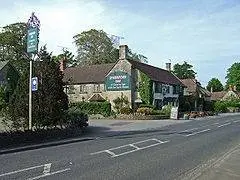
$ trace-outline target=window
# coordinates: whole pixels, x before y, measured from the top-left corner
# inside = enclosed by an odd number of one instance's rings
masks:
[[[100,92],[100,84],[94,84],[94,92]]]
[[[162,84],[160,83],[155,82],[155,93],[162,93]]]
[[[68,85],[70,86],[66,87],[68,95],[69,94],[75,94],[75,89],[74,85]]]
[[[173,94],[178,94],[180,91],[180,86],[178,85],[174,85],[173,88]]]
[[[79,88],[79,92],[81,93],[85,93],[86,92],[85,89],[85,85],[80,85]]]

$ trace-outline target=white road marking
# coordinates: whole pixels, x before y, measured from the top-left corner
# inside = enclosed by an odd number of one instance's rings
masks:
[[[199,134],[205,132],[212,130],[210,129],[204,129],[206,130],[199,131],[191,134],[185,135],[187,137]]]
[[[237,121],[232,121],[235,123],[240,122],[240,120],[235,120]]]
[[[159,145],[160,144],[166,143],[170,141],[163,141],[165,142],[157,143],[151,145],[136,149],[129,151],[127,151],[123,153],[118,154],[114,156],[112,156],[113,158],[128,154],[134,152],[148,148]]]
[[[27,179],[30,180],[35,180],[45,177],[60,173],[62,173],[66,171],[69,171],[70,169],[71,168],[67,168],[65,169],[53,172],[46,174],[41,175]]]
[[[231,122],[229,122],[218,126],[218,128],[220,128],[231,124]]]
[[[49,174],[51,169],[51,165],[52,165],[50,162],[49,164],[45,164],[44,167],[43,174]]]
[[[109,150],[105,150],[105,152],[109,153],[111,156],[115,156],[115,152],[114,154],[113,152]]]
[[[117,147],[112,148],[105,150],[100,151],[92,153],[90,154],[93,155],[99,154],[101,153],[105,153],[103,152],[110,154],[112,158],[113,157],[116,157],[127,154],[137,151],[148,148],[161,144],[169,142],[170,141],[163,141],[153,138],[154,139],[149,139],[141,141],[140,141],[133,143],[124,145]],[[117,154],[111,151],[116,150],[121,148],[125,148],[123,147],[132,147],[136,149],[128,151],[127,151],[123,153]],[[147,142],[150,141],[154,141],[158,142],[147,146],[142,147],[138,147],[137,144],[141,144],[142,143]]]
[[[181,133],[187,132],[199,129],[197,128],[193,128],[191,129],[187,129],[183,131],[179,132]]]
[[[14,174],[21,172],[22,172],[34,169],[39,168],[45,166],[43,165],[38,165],[40,166],[35,166],[27,168],[14,171],[2,174],[0,174],[0,177],[6,176]]]
[[[214,123],[214,125],[218,125],[220,123]]]

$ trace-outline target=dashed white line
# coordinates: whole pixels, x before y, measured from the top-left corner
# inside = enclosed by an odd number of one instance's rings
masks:
[[[218,126],[218,128],[220,128],[231,124],[231,122],[229,122]]]
[[[235,120],[237,121],[232,121],[235,123],[240,122],[240,120]]]
[[[207,129],[200,131],[190,134],[186,135],[186,137],[192,136],[195,135],[205,132],[212,130],[210,129]]]
[[[183,131],[180,132],[187,132],[199,129],[197,128],[193,128],[191,129],[187,129]]]
[[[35,180],[45,177],[50,176],[56,174],[62,173],[66,171],[69,171],[70,169],[71,168],[68,168],[61,170],[46,174],[41,175],[27,179],[30,180]]]

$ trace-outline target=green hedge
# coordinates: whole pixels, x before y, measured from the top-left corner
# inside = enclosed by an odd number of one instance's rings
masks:
[[[111,104],[108,102],[76,102],[78,103],[73,103],[69,106],[71,107],[75,107],[82,111],[82,112],[86,113],[90,115],[95,114],[100,114],[104,116],[110,116],[111,114]]]

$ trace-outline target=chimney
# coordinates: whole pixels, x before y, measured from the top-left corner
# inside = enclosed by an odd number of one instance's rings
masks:
[[[127,59],[128,50],[128,46],[126,45],[120,45],[119,48],[119,59],[122,60]]]
[[[213,87],[211,87],[210,90],[211,93],[213,93]]]
[[[166,69],[167,71],[171,71],[171,63],[166,63]]]
[[[66,62],[65,58],[62,58],[60,61],[60,71],[63,72],[66,68]]]

